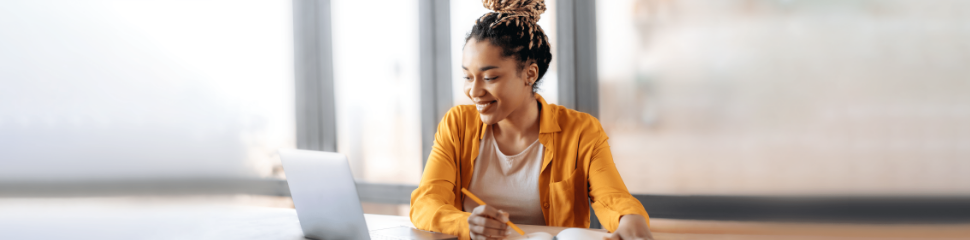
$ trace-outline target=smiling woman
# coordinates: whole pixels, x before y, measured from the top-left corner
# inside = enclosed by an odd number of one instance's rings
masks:
[[[489,239],[502,238],[511,234],[508,223],[570,227],[589,227],[590,202],[606,229],[613,232],[612,238],[635,239],[652,238],[647,226],[647,214],[643,207],[627,190],[613,162],[606,136],[597,119],[588,114],[547,103],[537,91],[537,84],[546,72],[552,59],[550,43],[537,21],[546,8],[542,0],[500,1],[485,0],[483,5],[494,12],[487,13],[477,20],[463,47],[461,65],[464,76],[464,93],[475,105],[461,105],[451,109],[438,126],[434,144],[420,184],[412,194],[410,214],[413,224],[420,229],[458,235],[465,239]],[[490,205],[480,205],[461,194],[460,189],[468,189]]]
[[[474,23],[491,10],[483,8],[481,2],[473,1],[451,1],[450,6],[450,23],[451,40],[451,65],[454,69],[452,73],[452,96],[455,106],[465,104],[473,104],[470,99],[466,97],[463,89],[465,73],[461,70],[463,53],[467,39],[470,35],[470,30],[465,23]],[[557,15],[557,0],[545,0],[546,10],[538,20],[537,25],[544,32],[552,54],[557,51],[557,34],[558,28],[556,23]],[[558,103],[558,89],[557,58],[551,58],[545,73],[540,77],[541,81],[537,83],[535,92],[540,94],[550,103]]]
[[[529,121],[525,117],[537,115],[538,108],[535,104],[524,106],[524,104],[535,101],[533,90],[538,81],[541,72],[534,60],[530,60],[531,64],[525,68],[523,63],[515,58],[503,56],[503,49],[495,46],[490,41],[470,39],[463,53],[463,70],[466,75],[464,89],[467,97],[472,100],[485,123],[491,125],[509,117],[519,120],[526,120],[517,122],[525,123]],[[515,109],[522,109],[527,110],[515,116],[509,116]],[[536,136],[532,136],[533,141]]]

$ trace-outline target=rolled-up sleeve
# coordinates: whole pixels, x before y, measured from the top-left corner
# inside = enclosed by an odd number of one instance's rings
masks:
[[[591,152],[591,156],[588,176],[589,180],[589,195],[592,203],[592,207],[604,228],[611,232],[615,231],[619,224],[619,220],[623,215],[634,214],[641,215],[646,218],[649,225],[649,216],[641,203],[629,193],[614,163],[606,135],[598,121],[594,121],[598,132],[598,138]]]
[[[460,185],[458,173],[460,169],[458,165],[461,140],[461,132],[459,120],[460,109],[456,108],[451,109],[440,122],[436,133],[433,147],[427,162],[418,188],[412,192],[411,196],[409,216],[412,222],[418,229],[456,235],[463,239],[470,239],[467,220],[470,215],[457,207],[455,189]]]

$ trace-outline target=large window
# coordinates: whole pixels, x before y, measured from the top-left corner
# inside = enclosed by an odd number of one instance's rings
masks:
[[[338,151],[348,156],[356,179],[368,182],[416,184],[420,181],[421,167],[420,105],[418,75],[418,3],[413,0],[358,1],[350,0],[332,0],[333,51],[338,144]]]
[[[451,2],[451,39],[452,50],[451,48],[453,66],[452,75],[454,76],[452,84],[453,92],[453,98],[455,105],[472,104],[471,100],[464,93],[464,77],[461,66],[462,53],[462,49],[465,43],[464,39],[471,30],[477,20],[484,14],[491,11],[482,6],[482,1],[474,0],[457,0]],[[556,49],[557,35],[556,37],[555,12],[555,0],[546,0],[547,11],[540,16],[539,24],[548,37],[552,48],[553,59],[549,68],[543,78],[539,83],[539,93],[546,99],[548,103],[558,103],[558,87]]]
[[[970,32],[967,28],[969,3],[961,1],[793,1],[613,0],[597,2],[600,119],[610,138],[613,155],[628,187],[635,193],[676,194],[948,194],[970,191],[970,74]]]
[[[294,148],[292,22],[290,2],[286,1],[116,1],[96,0],[84,1],[54,0],[50,1],[4,1],[0,7],[0,144],[0,180],[45,180],[175,178],[263,177],[279,174],[277,148]]]

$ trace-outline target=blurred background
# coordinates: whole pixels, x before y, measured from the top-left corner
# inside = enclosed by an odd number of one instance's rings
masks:
[[[348,156],[368,213],[407,215],[409,190],[418,184],[435,125],[448,107],[471,102],[463,95],[459,61],[465,35],[486,10],[478,0],[287,1],[27,0],[0,2],[0,187],[1,202],[17,202],[37,198],[202,199],[246,205],[292,207],[277,150],[297,148],[338,151]],[[653,198],[702,199],[706,196],[737,197],[966,197],[970,191],[970,2],[958,0],[919,1],[915,0],[621,0],[595,1],[549,0],[540,23],[553,45],[553,62],[539,89],[546,100],[598,116],[609,137],[614,160],[628,188],[648,206]]]
[[[644,0],[640,1],[599,1],[597,11],[601,120],[608,133],[614,156],[631,191],[644,193],[691,194],[970,194],[970,16],[970,5],[962,1],[732,1]]]

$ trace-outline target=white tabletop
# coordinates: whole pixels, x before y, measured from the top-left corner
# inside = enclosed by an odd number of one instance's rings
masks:
[[[146,208],[125,206],[113,208],[82,206],[84,207],[25,208],[12,211],[0,211],[0,239],[192,239],[304,239],[294,209],[232,206],[158,207]]]
[[[206,204],[131,204],[91,201],[98,203],[66,204],[62,201],[50,203],[26,201],[15,204],[0,204],[0,239],[188,239],[304,239],[295,210],[287,208],[276,208]],[[369,230],[375,230],[401,226],[414,227],[407,216],[399,216],[364,214]],[[522,225],[523,230],[530,233],[540,231],[554,235],[566,228]]]

